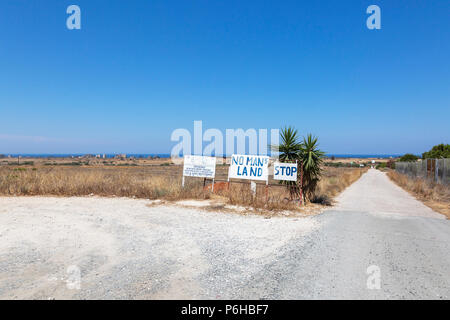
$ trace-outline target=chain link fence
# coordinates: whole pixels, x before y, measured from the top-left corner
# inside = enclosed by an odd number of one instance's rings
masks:
[[[416,162],[396,162],[395,167],[396,171],[414,178],[419,178],[431,180],[443,184],[450,185],[450,159],[449,158],[445,159],[427,159]]]

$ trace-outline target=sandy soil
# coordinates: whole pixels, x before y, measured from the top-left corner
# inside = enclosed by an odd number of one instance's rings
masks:
[[[234,214],[204,209],[198,202],[186,201],[181,204],[190,208],[156,203],[148,200],[108,198],[0,197],[0,299],[223,299],[450,299],[450,255],[450,221],[426,207],[395,185],[382,172],[370,170],[339,196],[339,205],[317,216],[297,218],[266,218],[262,216]],[[369,267],[375,267],[380,269],[380,287],[368,288]]]
[[[276,257],[277,250],[291,240],[314,230],[318,225],[310,218],[291,219],[287,222],[282,218],[266,219],[260,216],[248,216],[172,206],[148,206],[153,202],[145,200],[97,198],[3,197],[0,201],[0,299],[97,298],[191,298],[220,296],[223,287],[231,288],[244,280],[240,275],[251,274]],[[73,288],[73,268],[79,268],[81,274],[81,289]],[[188,200],[184,205],[202,205]]]

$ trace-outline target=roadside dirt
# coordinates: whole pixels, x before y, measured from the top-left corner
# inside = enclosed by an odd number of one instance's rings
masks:
[[[318,215],[293,218],[228,213],[219,207],[211,208],[209,202],[184,201],[177,205],[169,205],[155,201],[119,198],[75,197],[0,197],[0,299],[448,299],[450,295],[450,277],[448,272],[450,243],[450,221],[425,206],[393,183],[382,172],[370,170],[339,196],[337,206]],[[374,291],[367,286],[369,266],[380,268],[380,288]]]
[[[227,286],[240,279],[240,274],[251,274],[258,271],[264,264],[276,259],[276,251],[294,238],[310,232],[318,226],[311,218],[270,218],[254,215],[243,216],[238,214],[168,205],[159,205],[151,201],[121,198],[76,197],[68,198],[46,197],[0,197],[0,299],[57,299],[70,298],[79,299],[174,298],[194,298],[220,294],[220,286]],[[78,268],[81,274],[80,290],[71,288],[73,277],[70,270]],[[182,205],[201,206],[198,201],[187,201]],[[199,287],[199,277],[212,285]]]

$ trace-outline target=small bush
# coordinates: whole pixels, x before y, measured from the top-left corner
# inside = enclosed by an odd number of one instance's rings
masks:
[[[321,204],[321,205],[330,206],[332,205],[332,201],[331,200],[328,196],[324,194],[319,194],[321,195],[314,195],[311,200],[312,203]]]
[[[384,163],[380,163],[376,165],[376,169],[383,169],[387,167],[387,163],[383,162]]]
[[[406,154],[399,158],[399,161],[404,162],[416,162],[419,158],[419,157],[413,154],[408,154],[410,153]]]
[[[9,162],[8,165],[15,166],[32,166],[34,165],[34,161],[24,161],[22,162],[18,162],[20,163],[14,162]]]

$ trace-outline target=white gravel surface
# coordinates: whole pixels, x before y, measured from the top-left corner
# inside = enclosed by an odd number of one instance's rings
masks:
[[[35,298],[39,299],[56,298],[105,298],[213,298],[230,297],[238,292],[253,273],[264,271],[264,265],[276,258],[279,249],[294,239],[302,237],[319,226],[312,218],[287,219],[283,218],[266,219],[260,216],[247,216],[171,206],[146,206],[151,202],[147,200],[94,198],[8,197],[0,199],[0,298]],[[67,288],[67,280],[71,281],[66,269],[73,265],[81,270],[81,290]]]
[[[259,299],[314,299],[318,298],[373,299],[450,299],[450,222],[417,201],[395,185],[381,172],[371,170],[339,197],[339,206],[317,216],[297,218],[270,218],[207,211],[200,208],[186,208],[169,205],[157,205],[145,200],[100,198],[10,197],[0,198],[0,299],[174,299],[181,298],[232,299],[236,298]],[[373,265],[380,269],[380,289],[367,288],[367,268]],[[75,288],[73,269],[81,272],[80,289]]]

